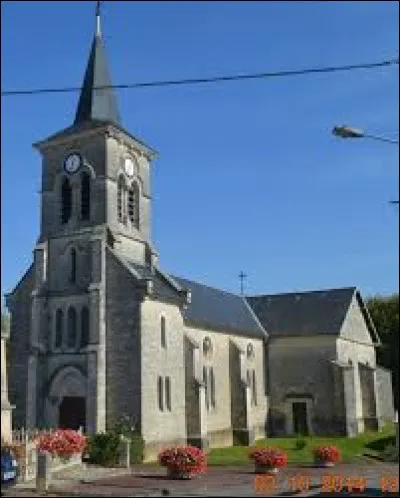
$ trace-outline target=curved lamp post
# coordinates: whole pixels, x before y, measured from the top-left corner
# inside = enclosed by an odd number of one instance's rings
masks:
[[[345,125],[340,126],[335,126],[332,130],[333,135],[338,137],[347,139],[348,138],[352,139],[353,138],[365,138],[398,145],[399,141],[398,140],[374,135],[367,134],[363,130]],[[390,204],[399,205],[398,199],[393,201],[389,201]]]
[[[340,126],[335,126],[332,130],[333,135],[337,136],[341,138],[366,138],[384,142],[394,144],[399,144],[398,140],[374,135],[366,134],[363,130],[351,127],[344,125]]]

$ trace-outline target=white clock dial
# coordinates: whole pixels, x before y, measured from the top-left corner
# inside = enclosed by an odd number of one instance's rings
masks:
[[[67,172],[71,174],[76,172],[79,168],[81,165],[82,159],[81,161],[81,156],[77,153],[73,153],[69,155],[68,155],[64,163],[64,167]]]
[[[125,173],[130,177],[133,177],[135,173],[135,163],[133,159],[129,157],[125,159],[124,164]]]

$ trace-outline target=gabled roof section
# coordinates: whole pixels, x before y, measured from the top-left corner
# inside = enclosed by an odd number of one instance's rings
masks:
[[[98,2],[96,10],[96,32],[93,40],[88,62],[80,95],[74,123],[75,125],[93,120],[105,121],[109,121],[116,124],[120,124],[120,115],[118,109],[116,96],[112,85],[100,27],[100,9]]]
[[[152,283],[151,298],[176,305],[181,307],[185,323],[196,327],[209,329],[218,332],[231,333],[236,335],[266,339],[267,335],[257,318],[243,297],[217,289],[208,287],[202,284],[170,275],[156,267],[143,266],[113,252],[133,274],[137,278],[142,281],[148,280]],[[190,302],[186,301],[187,291],[190,291]]]
[[[184,309],[184,317],[188,324],[198,327],[202,327],[224,332],[231,332],[234,334],[245,336],[253,336],[266,339],[266,332],[262,326],[249,308],[244,298],[238,295],[214,288],[195,282],[174,276],[173,279],[184,288],[191,290],[191,303]]]
[[[355,287],[293,293],[247,297],[247,300],[263,326],[272,337],[287,336],[332,335],[339,335],[353,297],[356,291]]]
[[[377,330],[370,314],[367,306],[363,299],[359,290],[356,290],[355,295],[362,314],[373,341],[376,346],[381,346],[381,340]]]

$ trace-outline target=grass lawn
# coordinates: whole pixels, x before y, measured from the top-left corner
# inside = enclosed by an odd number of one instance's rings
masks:
[[[312,451],[315,446],[320,445],[335,445],[341,450],[342,462],[347,463],[355,460],[363,455],[368,455],[376,458],[385,448],[388,444],[395,444],[395,434],[393,426],[388,426],[378,432],[368,432],[363,434],[356,438],[314,437],[301,438],[306,442],[306,446],[302,449],[296,449],[296,444],[297,438],[270,438],[256,442],[256,446],[270,446],[282,449],[288,453],[288,464],[311,463],[313,460]],[[208,465],[242,465],[251,462],[248,458],[249,448],[244,446],[233,446],[235,447],[219,448],[212,449],[208,455]]]

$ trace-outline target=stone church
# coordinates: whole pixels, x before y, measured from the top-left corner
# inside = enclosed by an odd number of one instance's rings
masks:
[[[367,427],[378,427],[393,415],[390,373],[377,366],[375,351],[381,342],[358,290],[353,288],[269,296],[244,297],[170,275],[162,269],[151,236],[152,194],[150,180],[152,164],[157,155],[153,149],[123,128],[111,83],[97,13],[97,25],[73,125],[33,145],[42,157],[41,224],[32,264],[6,300],[11,317],[12,364],[10,370],[10,401],[14,404],[13,427],[83,427],[88,434],[111,428],[123,414],[133,420],[145,440],[147,458],[152,458],[162,445],[187,442],[205,447],[252,443],[255,439],[281,434],[357,434]]]

